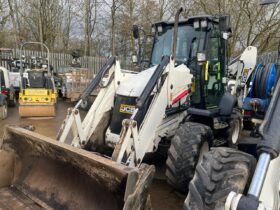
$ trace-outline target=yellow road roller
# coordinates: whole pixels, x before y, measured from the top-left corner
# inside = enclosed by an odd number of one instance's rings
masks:
[[[48,47],[44,44],[39,42],[25,42],[21,47],[21,53],[27,45],[39,45],[45,48],[47,52],[47,56],[46,60],[41,57],[31,57],[30,68],[24,70],[21,64],[21,81],[19,97],[19,113],[20,117],[55,117],[56,113],[57,91],[55,85],[52,71],[50,70],[49,59],[49,51]]]

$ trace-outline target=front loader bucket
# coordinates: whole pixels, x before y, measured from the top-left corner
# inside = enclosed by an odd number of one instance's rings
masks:
[[[20,104],[19,107],[19,115],[22,117],[55,117],[56,115],[56,110],[54,102],[53,104]]]
[[[138,169],[119,164],[108,159],[84,150],[72,147],[68,145],[60,143],[54,140],[16,126],[9,125],[5,129],[5,133],[0,146],[0,209],[83,209],[104,210],[125,209],[129,210],[138,209],[146,209],[149,200],[148,191],[155,170],[153,166],[144,165]]]

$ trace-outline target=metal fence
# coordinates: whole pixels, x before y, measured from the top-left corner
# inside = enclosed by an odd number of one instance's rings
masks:
[[[91,74],[95,74],[107,60],[107,58],[101,57],[84,56],[80,58],[81,63],[81,67],[89,69],[91,72]],[[50,53],[50,63],[53,67],[55,71],[59,71],[60,67],[69,66],[70,66],[72,60],[72,56],[70,54],[60,53]],[[21,53],[26,57],[27,60],[31,58],[32,57],[47,57],[47,53],[46,52],[27,50],[23,50],[25,51]],[[3,66],[7,67],[7,61],[4,59],[7,59],[11,57],[7,54],[5,54],[0,56],[0,65]],[[17,50],[13,50],[13,54],[12,57],[20,58],[21,54],[19,49],[15,49]]]

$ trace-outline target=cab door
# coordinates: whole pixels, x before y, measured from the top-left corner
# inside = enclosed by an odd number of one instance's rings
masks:
[[[224,75],[223,64],[223,58],[222,54],[223,50],[221,42],[221,39],[219,31],[214,28],[212,32],[211,32],[208,40],[207,53],[207,60],[205,64],[205,75],[204,73],[205,78],[206,100],[205,99],[207,109],[210,109],[218,106],[220,100],[224,92],[224,88],[222,83],[222,79]]]

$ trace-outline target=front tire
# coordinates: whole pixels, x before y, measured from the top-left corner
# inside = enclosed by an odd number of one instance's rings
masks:
[[[189,192],[184,204],[184,210],[220,210],[224,209],[225,204],[228,194],[232,191],[239,193],[243,193],[250,179],[255,167],[256,161],[254,157],[246,153],[230,148],[218,147],[216,148],[212,148],[203,158],[202,162],[197,166],[195,175],[189,186]]]
[[[198,123],[190,122],[186,122],[181,124],[177,130],[174,137],[171,140],[171,145],[168,151],[168,157],[166,163],[166,172],[167,182],[173,187],[177,190],[183,193],[188,193],[188,186],[190,181],[193,177],[196,166],[202,153],[207,152],[209,147],[208,144],[212,139],[212,132],[211,128],[205,125]],[[200,150],[204,147],[204,151]]]

